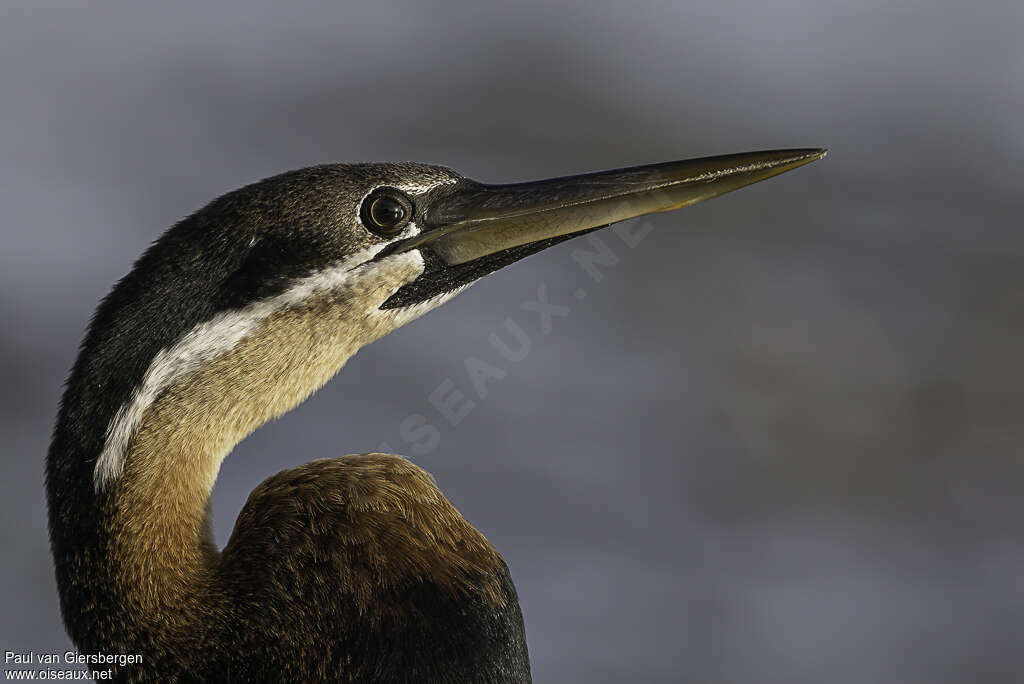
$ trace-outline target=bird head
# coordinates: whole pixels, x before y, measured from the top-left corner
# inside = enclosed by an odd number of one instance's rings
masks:
[[[247,287],[240,288],[240,275],[226,283],[230,294],[242,297],[263,295],[300,277],[328,268],[354,271],[354,278],[379,278],[385,272],[403,271],[402,285],[374,309],[396,311],[397,318],[408,319],[399,312],[413,307],[418,314],[493,271],[568,238],[636,216],[681,208],[787,171],[822,157],[825,150],[801,149],[740,154],[651,165],[515,184],[495,185],[478,183],[444,167],[410,163],[332,165],[300,170],[266,180],[239,192],[276,216],[266,216],[248,228],[254,232],[248,246]],[[407,277],[409,263],[416,263],[415,277]]]
[[[85,346],[98,349],[81,372],[103,379],[109,395],[127,397],[118,406],[97,405],[95,419],[108,426],[93,476],[98,492],[115,480],[123,468],[126,450],[147,416],[159,415],[159,400],[164,400],[164,427],[192,422],[189,435],[204,434],[198,423],[209,423],[209,442],[221,456],[261,422],[287,411],[330,378],[354,351],[439,305],[485,275],[570,237],[636,216],[682,208],[822,158],[825,150],[801,149],[742,154],[650,165],[518,184],[490,185],[471,180],[443,167],[409,163],[326,165],[281,174],[225,195],[170,229],[139,261],[100,307]]]

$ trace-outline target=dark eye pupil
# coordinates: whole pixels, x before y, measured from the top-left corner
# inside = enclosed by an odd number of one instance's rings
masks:
[[[364,227],[374,234],[383,237],[392,237],[400,233],[404,227],[413,217],[415,212],[412,202],[401,192],[393,188],[379,188],[364,199],[359,210],[360,219]]]
[[[400,203],[389,197],[380,197],[373,201],[370,208],[370,216],[373,222],[379,227],[386,228],[394,226],[401,222],[405,215],[405,209]]]

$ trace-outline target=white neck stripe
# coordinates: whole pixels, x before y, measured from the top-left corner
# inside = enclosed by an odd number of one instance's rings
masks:
[[[358,272],[358,267],[376,255],[386,245],[376,245],[355,254],[341,262],[301,279],[283,293],[238,309],[219,313],[209,320],[198,324],[171,346],[163,348],[154,356],[141,382],[118,411],[108,427],[104,447],[94,467],[94,488],[100,493],[121,475],[128,446],[137,429],[146,410],[166,388],[178,379],[233,348],[248,334],[274,312],[301,304],[315,293],[339,288]]]

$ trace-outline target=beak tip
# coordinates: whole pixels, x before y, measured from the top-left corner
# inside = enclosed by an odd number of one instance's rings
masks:
[[[810,162],[818,160],[825,157],[829,152],[828,148],[800,148],[802,149],[785,150],[779,151],[783,154],[787,153],[796,160]]]
[[[770,165],[777,166],[783,170],[791,170],[799,167],[819,160],[827,156],[829,150],[826,148],[801,148],[803,149],[783,150],[773,153],[766,153],[777,155],[775,159]]]

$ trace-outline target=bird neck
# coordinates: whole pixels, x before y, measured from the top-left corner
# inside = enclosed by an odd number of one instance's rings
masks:
[[[203,324],[216,320],[216,313],[203,306],[190,314],[191,326],[171,335],[168,326],[149,325],[139,312],[164,311],[168,319],[200,294],[192,293],[183,301],[163,302],[154,293],[165,292],[134,272],[102,304],[70,378],[47,462],[47,486],[51,536],[63,614],[70,633],[80,647],[109,649],[120,638],[124,645],[141,633],[164,642],[176,624],[184,634],[195,625],[196,607],[223,595],[218,574],[221,559],[211,538],[209,513],[211,493],[222,461],[239,441],[265,422],[290,410],[331,378],[356,351],[404,322],[378,309],[385,300],[422,271],[422,261],[407,257],[383,270],[376,261],[363,278],[349,278],[333,289],[312,289],[305,298],[261,314],[228,349],[223,349],[224,331]],[[153,399],[142,407],[111,479],[102,488],[94,485],[95,466],[109,442],[110,427],[141,396]],[[202,359],[200,365],[171,361],[188,370],[149,393],[144,378],[184,339],[201,342],[207,334],[215,354],[195,354],[184,360]],[[112,625],[119,625],[122,636],[111,635]]]
[[[223,460],[238,442],[262,424],[290,410],[331,378],[358,349],[388,331],[382,326],[367,325],[361,310],[336,293],[324,293],[307,300],[303,305],[278,311],[230,350],[170,385],[146,411],[125,457],[124,469],[114,488],[113,546],[114,566],[133,606],[146,614],[159,615],[197,596],[206,601],[218,555],[212,539],[209,513],[212,490]]]

